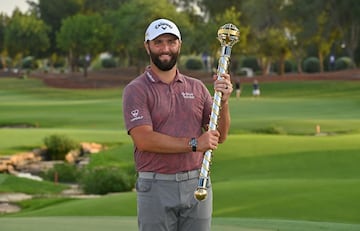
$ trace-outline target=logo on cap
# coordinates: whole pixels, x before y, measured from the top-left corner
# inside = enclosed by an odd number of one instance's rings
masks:
[[[168,28],[172,29],[173,27],[169,24],[164,22],[160,22],[159,24],[155,26],[155,29],[158,29],[159,27],[164,30],[166,30]]]

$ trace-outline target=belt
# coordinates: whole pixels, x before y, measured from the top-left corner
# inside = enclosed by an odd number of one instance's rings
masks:
[[[175,181],[179,182],[180,181],[184,181],[196,178],[198,178],[200,170],[193,170],[191,171],[181,172],[174,174],[166,174],[151,172],[139,172],[138,175],[139,178],[148,179],[152,179],[170,181]]]

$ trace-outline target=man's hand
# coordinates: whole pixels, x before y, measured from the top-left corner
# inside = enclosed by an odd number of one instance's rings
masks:
[[[233,90],[233,87],[231,82],[231,78],[229,74],[225,73],[221,75],[222,79],[218,80],[217,79],[217,75],[214,75],[214,81],[215,79],[214,88],[217,92],[218,91],[222,92],[222,96],[221,101],[223,102],[227,102]]]
[[[208,131],[203,133],[199,138],[198,136],[198,142],[197,151],[205,152],[210,149],[212,150],[217,149],[217,148],[219,141],[220,133],[216,130],[211,130],[213,131]]]

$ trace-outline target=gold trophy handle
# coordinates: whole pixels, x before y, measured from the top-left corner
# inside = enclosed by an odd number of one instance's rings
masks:
[[[232,46],[239,40],[240,33],[237,27],[232,24],[226,24],[219,28],[217,38],[221,44],[221,53],[220,58],[218,62],[217,77],[218,79],[222,79],[221,75],[228,72],[229,65]],[[212,149],[206,151],[204,155],[197,188],[194,194],[195,198],[199,201],[206,199],[207,195],[207,182],[209,177],[211,160],[212,158]],[[222,96],[222,92],[218,91],[215,91],[214,96],[214,100],[212,105],[212,109],[210,117],[209,130],[216,130],[220,111],[221,100]]]

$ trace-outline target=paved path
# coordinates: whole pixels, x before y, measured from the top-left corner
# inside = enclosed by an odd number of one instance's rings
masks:
[[[34,196],[23,193],[0,193],[0,214],[7,213],[13,213],[18,212],[22,209],[20,207],[14,204],[14,203],[19,202],[24,200],[28,200],[34,198],[32,197]],[[65,197],[84,199],[88,199],[101,197],[101,195],[87,195],[83,194],[82,190],[76,185],[71,185],[70,188],[63,191],[60,196]]]
[[[0,193],[0,214],[7,213],[13,213],[18,212],[22,209],[18,206],[11,203],[13,202],[18,202],[24,200],[32,199],[32,196],[27,194],[21,193]]]

